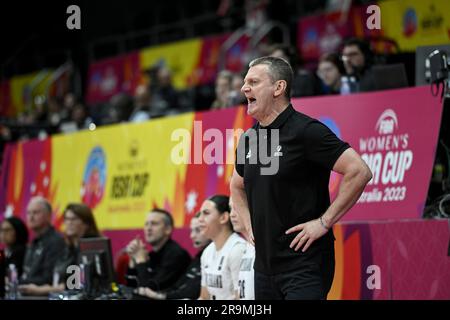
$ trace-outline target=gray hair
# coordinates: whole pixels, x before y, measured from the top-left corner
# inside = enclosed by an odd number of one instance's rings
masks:
[[[233,73],[227,70],[223,70],[219,72],[217,76],[217,80],[219,78],[223,78],[229,83],[230,87],[232,82],[233,77]]]
[[[257,58],[253,60],[249,64],[249,68],[253,67],[257,65],[268,65],[269,75],[273,82],[280,80],[286,81],[286,85],[285,96],[289,100],[291,96],[291,89],[293,76],[293,72],[292,68],[289,63],[285,59],[281,58],[268,56]]]
[[[49,201],[45,198],[41,196],[34,196],[29,202],[34,201],[40,204],[45,212],[49,214],[52,214],[52,207]]]

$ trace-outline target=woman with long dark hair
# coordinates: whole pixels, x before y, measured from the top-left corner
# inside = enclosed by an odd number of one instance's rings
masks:
[[[5,246],[5,265],[8,266],[11,264],[15,265],[16,269],[18,272],[18,278],[22,274],[22,270],[24,258],[26,250],[26,246],[28,241],[28,231],[26,226],[20,218],[16,217],[9,217],[2,222],[0,226],[0,243],[3,243]]]
[[[215,195],[204,201],[201,207],[199,219],[201,231],[204,236],[212,240],[212,242],[204,251],[201,257],[201,288],[200,299],[229,300],[235,299],[235,289],[238,285],[238,279],[241,259],[246,247],[244,239],[234,232],[230,219],[230,214],[229,197],[222,195]]]

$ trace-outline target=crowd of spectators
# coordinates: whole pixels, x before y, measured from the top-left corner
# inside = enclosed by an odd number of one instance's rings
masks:
[[[127,122],[140,122],[190,111],[210,109],[215,110],[246,104],[246,100],[241,90],[246,69],[236,72],[225,70],[218,71],[216,79],[214,83],[184,90],[177,90],[172,83],[172,71],[163,64],[157,64],[145,72],[145,81],[136,87],[132,96],[124,92],[113,95],[107,103],[88,106],[82,98],[70,92],[61,97],[39,95],[35,97],[32,107],[14,117],[0,120],[0,152],[2,152],[5,144],[9,142],[20,141],[36,138],[44,139],[49,135],[57,133],[69,133],[81,130],[94,130],[99,126]],[[314,68],[306,68],[299,53],[293,46],[277,44],[263,46],[258,54],[280,57],[288,61],[294,70],[292,97],[306,97],[310,96],[349,94],[376,90],[377,84],[372,71],[374,64],[375,56],[368,43],[362,39],[352,38],[344,42],[340,52],[332,52],[322,55]]]

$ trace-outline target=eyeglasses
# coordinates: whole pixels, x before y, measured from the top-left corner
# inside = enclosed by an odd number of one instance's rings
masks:
[[[64,221],[67,222],[72,222],[80,220],[80,218],[78,217],[64,217]]]
[[[362,55],[360,52],[354,51],[356,52],[347,52],[349,53],[342,54],[341,58],[344,62],[345,61],[350,58]]]
[[[321,68],[317,70],[317,74],[321,79],[324,75],[325,74],[331,72],[336,69],[334,68],[336,67],[323,67],[325,68]]]

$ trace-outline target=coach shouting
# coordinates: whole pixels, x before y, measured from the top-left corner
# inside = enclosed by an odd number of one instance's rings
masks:
[[[356,152],[346,143],[337,138],[330,129],[318,121],[294,110],[290,102],[290,93],[293,74],[291,67],[285,60],[273,57],[263,57],[251,61],[242,89],[248,101],[248,113],[258,122],[242,136],[238,146],[235,168],[230,186],[234,208],[245,222],[248,233],[255,242],[256,255],[255,264],[255,299],[326,299],[334,277],[334,238],[332,227],[355,203],[372,177],[371,171]],[[331,204],[328,188],[331,169],[343,175],[337,197]],[[266,170],[273,162],[277,165],[275,170]],[[274,162],[261,161],[266,156]]]

